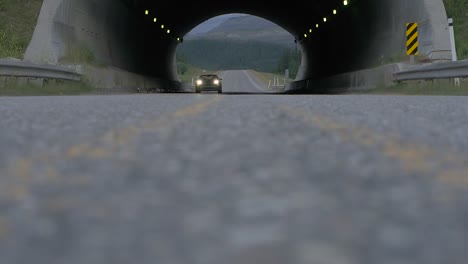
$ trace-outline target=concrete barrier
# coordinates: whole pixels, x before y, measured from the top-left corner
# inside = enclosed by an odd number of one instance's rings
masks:
[[[46,80],[47,82],[60,80],[65,81],[81,81],[81,74],[76,66],[53,65],[32,63],[15,59],[0,59],[0,88],[6,87],[8,84],[23,85],[27,85],[29,84],[42,87]]]
[[[115,67],[100,67],[88,65],[83,65],[83,73],[86,82],[92,86],[104,92],[110,93],[121,92],[178,92],[182,93],[192,91],[191,87],[187,84],[175,81],[171,81],[164,79],[154,78],[120,69]]]
[[[52,79],[75,81],[81,81],[81,74],[77,71],[75,67],[70,67],[59,65],[38,64],[25,61],[11,60],[0,59],[0,76],[7,77],[18,77]]]
[[[464,78],[468,77],[468,61],[457,61],[453,62],[442,63],[423,65],[413,66],[403,71],[396,72],[394,75],[396,81],[422,80],[444,79],[457,78]]]
[[[409,65],[401,63],[394,64],[390,64],[379,67],[351,72],[341,74],[332,76],[322,79],[297,81],[289,83],[285,89],[285,93],[301,93],[320,94],[341,93],[357,91],[370,90],[382,86],[389,86],[393,84],[395,80],[394,74],[408,68]]]

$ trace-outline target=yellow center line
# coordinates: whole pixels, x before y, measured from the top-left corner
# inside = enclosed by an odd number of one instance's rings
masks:
[[[384,156],[398,160],[403,164],[403,168],[411,172],[434,175],[441,181],[452,184],[468,186],[468,157],[447,151],[431,148],[430,146],[406,142],[398,138],[378,132],[362,127],[354,127],[325,117],[318,114],[312,114],[301,109],[286,107],[282,107],[283,111],[303,119],[306,123],[322,130],[336,134],[344,141],[356,143],[366,146],[380,147]]]
[[[105,159],[114,157],[119,150],[131,151],[131,142],[145,131],[153,131],[173,125],[177,124],[188,118],[193,117],[202,113],[212,105],[220,100],[222,96],[214,96],[206,100],[182,108],[174,112],[161,115],[157,119],[144,122],[138,125],[131,125],[116,129],[112,129],[106,132],[102,135],[70,146],[55,153],[51,153],[47,151],[26,157],[19,158],[6,168],[0,175],[10,176],[6,179],[8,187],[5,194],[9,199],[17,201],[25,199],[29,194],[29,189],[35,179],[51,182],[61,182],[59,169],[52,164],[54,161],[62,159],[71,160],[82,158],[97,159]],[[78,178],[66,180],[68,183],[85,184],[87,178],[83,176]]]

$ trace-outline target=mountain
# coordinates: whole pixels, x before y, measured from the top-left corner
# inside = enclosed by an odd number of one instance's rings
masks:
[[[278,69],[278,64],[281,57],[288,52],[287,48],[282,46],[261,42],[252,42],[225,40],[194,39],[185,41],[178,49],[178,58],[183,61],[201,68],[213,70],[250,69],[268,72],[276,72]]]
[[[203,23],[195,29],[195,33],[189,33],[186,40],[195,39],[228,40],[256,42],[256,41],[274,44],[278,44],[282,46],[289,47],[294,46],[294,37],[288,32],[276,24],[268,20],[259,17],[248,15],[236,14],[238,15],[224,16],[217,17]],[[200,28],[207,29],[202,33],[200,33]]]
[[[229,16],[216,17],[206,21],[195,28],[184,37],[184,42],[177,48],[177,62],[191,65],[208,70],[217,70],[250,69],[263,72],[284,72],[284,69],[289,68],[291,75],[294,75],[300,63],[300,55],[295,45],[294,40],[291,34],[272,22],[262,18],[254,16],[242,14],[232,14]]]
[[[222,15],[214,17],[202,23],[196,27],[194,28],[187,34],[186,39],[196,37],[205,34],[221,24],[222,23],[230,18],[240,16],[244,14],[229,14],[227,15]]]

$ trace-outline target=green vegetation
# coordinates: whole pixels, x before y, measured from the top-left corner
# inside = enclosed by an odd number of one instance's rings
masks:
[[[454,18],[454,28],[456,41],[458,60],[468,59],[468,0],[444,0],[445,5],[448,16]]]
[[[32,37],[43,0],[0,0],[0,58],[10,57],[22,59]]]
[[[187,63],[187,58],[182,55],[178,55],[177,58],[177,70],[180,80],[185,83],[192,83],[192,81],[200,75],[200,74],[210,72],[215,72],[216,74],[216,71],[212,71],[200,68]]]
[[[213,71],[207,70],[193,66],[184,62],[178,61],[177,66],[178,64],[178,72],[180,80],[185,83],[192,83],[192,81],[200,75],[206,73],[214,73],[218,74],[222,71]],[[285,76],[282,74],[273,73],[265,72],[261,72],[250,70],[250,71],[267,85],[271,81],[276,78],[283,80]],[[290,77],[289,81],[294,81]]]
[[[179,73],[184,70],[184,64],[189,64],[212,71],[223,70],[231,70],[250,69],[262,72],[278,73],[283,72],[289,66],[291,75],[295,75],[299,66],[300,61],[300,56],[299,51],[291,50],[285,46],[257,41],[212,40],[210,39],[197,39],[195,40],[186,40],[179,48],[177,53],[180,64]]]
[[[293,80],[296,76],[300,66],[301,62],[301,52],[297,49],[287,49],[289,50],[285,50],[279,60],[276,73],[284,73],[286,69],[289,69],[289,77],[293,78]]]
[[[19,42],[14,36],[10,36],[6,31],[6,30],[0,28],[0,58],[9,58],[7,57],[16,58],[22,58],[24,51],[23,53],[23,48]]]
[[[77,95],[90,94],[96,92],[96,89],[90,86],[83,82],[61,81],[56,81],[44,82],[44,85],[42,86],[31,83],[19,84],[12,81],[2,81],[0,78],[0,96],[43,96],[66,95]]]
[[[453,81],[446,80],[422,81],[409,81],[400,83],[390,87],[384,87],[382,86],[372,90],[360,92],[353,92],[353,94],[382,94],[405,95],[443,95],[464,96],[468,96],[468,82],[462,80],[460,86],[455,86]]]
[[[22,59],[32,37],[43,0],[0,0],[0,58],[11,58]],[[27,96],[50,95],[74,95],[87,94],[95,92],[94,88],[82,82],[55,81],[45,82],[43,86],[32,83],[23,83],[14,81],[14,79],[0,78],[0,96]],[[80,61],[92,61],[93,59],[85,49],[79,47],[71,52],[69,57]]]
[[[193,80],[199,76],[199,75],[207,73],[214,73],[218,74],[222,71],[213,71],[204,69],[187,64],[182,62],[178,62],[178,68],[182,68],[186,69],[183,72],[179,71],[179,77],[181,81],[181,82],[188,83],[192,83],[192,79]]]

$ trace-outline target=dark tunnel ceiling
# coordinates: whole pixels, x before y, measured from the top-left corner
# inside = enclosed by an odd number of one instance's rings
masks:
[[[388,16],[386,4],[390,3],[394,0],[347,0],[348,5],[344,6],[344,0],[290,1],[278,2],[261,2],[257,0],[245,1],[212,1],[202,0],[191,3],[179,1],[131,0],[119,0],[124,2],[134,14],[138,26],[143,25],[139,33],[129,34],[129,37],[143,40],[143,47],[127,43],[135,53],[125,56],[129,60],[122,67],[142,73],[173,80],[177,80],[177,73],[174,61],[177,45],[177,40],[183,40],[183,37],[195,27],[209,19],[223,14],[242,13],[260,17],[269,20],[289,32],[298,42],[302,52],[301,66],[296,80],[315,79],[364,68],[374,62],[376,56],[372,53],[377,53],[383,49],[371,42],[379,31],[377,28],[381,19]],[[159,64],[149,63],[148,58],[158,58]],[[325,16],[329,19],[325,24],[323,20]],[[333,15],[333,10],[337,10],[337,15]],[[157,18],[157,22],[153,24],[153,18]],[[129,26],[127,30],[136,29]],[[163,24],[164,30],[160,31]],[[315,28],[319,23],[319,29]]]
[[[343,0],[299,1],[271,2],[257,1],[213,1],[201,0],[193,2],[171,1],[137,0],[125,0],[135,7],[139,10],[149,9],[162,21],[168,25],[175,34],[182,37],[196,26],[201,23],[215,16],[232,13],[243,13],[261,17],[276,23],[295,36],[300,36],[316,23],[320,22],[325,16],[330,16],[332,10],[343,7]],[[348,0],[354,4],[359,0]]]

